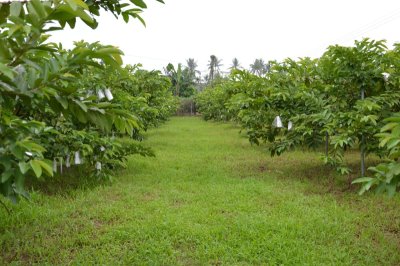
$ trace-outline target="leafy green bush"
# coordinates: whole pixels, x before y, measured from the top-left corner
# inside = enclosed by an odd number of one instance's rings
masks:
[[[231,115],[229,110],[227,109],[226,104],[229,100],[233,93],[236,83],[230,80],[225,80],[227,81],[217,83],[204,89],[203,91],[195,96],[195,103],[197,107],[197,111],[202,115],[205,120],[219,120],[226,121],[232,119],[234,116]]]

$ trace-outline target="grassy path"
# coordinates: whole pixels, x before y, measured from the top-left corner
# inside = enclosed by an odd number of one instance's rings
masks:
[[[238,135],[238,129],[228,124],[206,123],[197,118],[175,118],[166,125],[149,133],[147,142],[156,150],[157,158],[132,157],[128,169],[124,170],[111,186],[98,186],[91,190],[77,189],[65,194],[48,196],[38,192],[33,194],[33,203],[23,202],[15,208],[14,214],[10,216],[0,209],[0,243],[1,251],[0,264],[13,262],[17,264],[87,264],[190,265],[240,265],[259,264],[274,265],[278,264],[293,265],[400,265],[400,198],[388,199],[371,195],[359,197],[352,192],[326,192],[326,182],[315,182],[314,177],[330,180],[315,153],[291,152],[283,157],[271,159],[261,148],[250,146],[245,138]]]

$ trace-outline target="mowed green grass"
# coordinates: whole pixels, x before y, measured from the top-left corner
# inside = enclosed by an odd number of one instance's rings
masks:
[[[266,265],[400,265],[400,196],[391,199],[370,194],[361,197],[352,189],[348,190],[346,181],[335,181],[336,175],[321,163],[318,153],[301,151],[291,152],[280,157],[270,158],[263,148],[251,146],[234,125],[228,124],[204,122],[199,118],[182,117],[173,119],[165,125],[148,133],[146,142],[153,147],[157,158],[143,158],[135,155],[130,159],[128,169],[121,171],[111,185],[103,185],[88,189],[70,189],[67,193],[47,195],[39,191],[32,194],[32,202],[23,201],[13,208],[13,214],[8,216],[4,210],[0,210],[0,243],[1,253],[0,264],[60,264],[85,265],[95,264],[110,265]],[[357,161],[356,153],[348,158]]]

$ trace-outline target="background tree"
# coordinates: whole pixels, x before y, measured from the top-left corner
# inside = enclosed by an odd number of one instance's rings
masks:
[[[210,83],[212,87],[212,85],[214,80],[217,74],[219,74],[220,68],[222,66],[221,62],[223,61],[219,59],[214,55],[212,55],[211,54],[210,59],[208,66],[209,68],[208,83]]]
[[[165,69],[164,67],[164,69],[165,75],[169,77],[171,81],[172,85],[172,87],[171,88],[175,96],[179,96],[180,87],[182,78],[181,79],[182,75],[181,64],[178,64],[178,68],[176,70],[175,68],[170,62]]]
[[[198,64],[197,66],[197,62],[192,58],[190,58],[186,60],[186,64],[187,64],[186,68],[188,69],[189,75],[193,78],[191,79],[196,80],[197,73],[198,74],[200,74],[200,71],[197,70]]]
[[[250,71],[254,74],[259,75],[257,76],[261,76],[266,73],[267,73],[269,68],[267,64],[266,65],[263,59],[255,59],[254,63],[250,65]]]
[[[175,96],[182,97],[188,97],[192,96],[195,92],[196,91],[195,86],[195,78],[193,75],[193,67],[192,70],[187,67],[183,69],[182,68],[182,64],[179,63],[177,69],[170,63],[171,64],[168,64],[166,68],[164,68],[165,75],[169,77],[171,81],[172,84],[171,89]]]
[[[228,69],[231,69],[232,70],[241,68],[241,66],[239,61],[236,57],[234,58],[233,58],[231,67]]]

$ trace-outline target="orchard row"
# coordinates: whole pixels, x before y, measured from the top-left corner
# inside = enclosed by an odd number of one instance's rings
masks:
[[[125,163],[128,155],[133,154],[152,155],[152,151],[139,142],[143,131],[164,121],[175,112],[177,104],[170,90],[171,84],[169,80],[158,72],[145,71],[136,66],[122,67],[121,52],[117,47],[96,43],[76,42],[74,49],[66,50],[60,45],[48,41],[51,31],[61,30],[67,25],[73,28],[77,20],[81,20],[94,29],[97,25],[95,18],[103,10],[122,16],[126,22],[131,18],[140,18],[139,13],[146,5],[142,0],[122,5],[117,1],[45,1],[33,0],[25,2],[12,2],[0,4],[0,186],[0,193],[16,202],[20,196],[28,197],[25,187],[25,180],[31,178],[43,178],[67,172],[74,168],[80,167],[82,178],[93,176],[100,178],[110,178],[111,170],[116,167]]]
[[[205,119],[224,120],[233,120],[241,125],[252,143],[267,143],[271,156],[278,155],[297,147],[319,148],[324,147],[325,152],[323,162],[334,167],[344,175],[350,171],[344,160],[345,151],[351,149],[360,149],[360,178],[354,181],[363,184],[361,193],[375,186],[379,192],[386,191],[393,195],[400,183],[400,166],[398,162],[400,143],[400,118],[397,114],[400,110],[400,45],[395,44],[393,49],[388,49],[383,41],[364,40],[355,42],[354,47],[330,46],[320,59],[305,58],[297,60],[288,59],[281,62],[269,62],[269,71],[261,75],[255,75],[246,71],[234,70],[228,79],[223,80],[199,94],[196,100],[198,109]],[[369,169],[376,175],[367,178],[364,159],[367,154],[375,154],[389,161]]]

